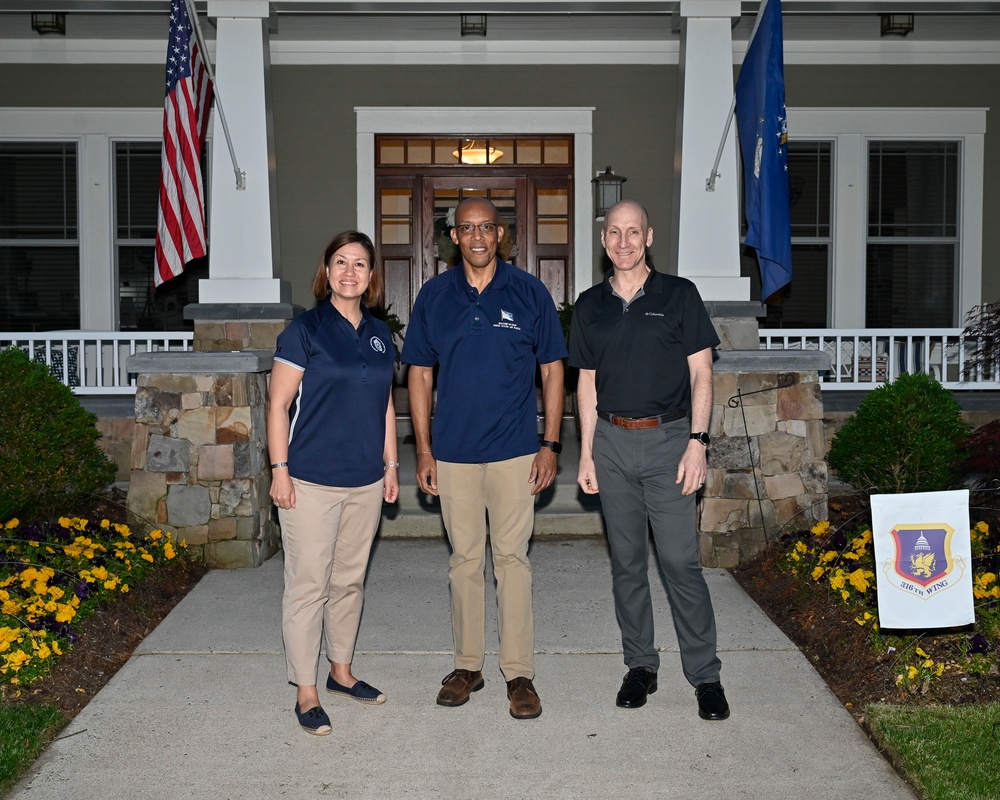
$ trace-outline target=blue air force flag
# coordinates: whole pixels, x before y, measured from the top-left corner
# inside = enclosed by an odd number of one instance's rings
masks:
[[[871,496],[879,617],[881,628],[923,629],[961,626],[974,622],[972,562],[968,504],[969,490],[882,495]]]
[[[744,179],[745,211],[747,222],[746,244],[756,249],[762,281],[761,299],[765,300],[792,280],[789,185],[787,166],[787,126],[784,89],[782,24],[780,0],[765,0],[755,34],[747,50],[736,84],[736,116]]]

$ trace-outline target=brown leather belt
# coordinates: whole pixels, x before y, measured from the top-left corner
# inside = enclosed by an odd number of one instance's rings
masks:
[[[637,418],[619,416],[604,412],[598,412],[598,416],[613,425],[630,430],[653,428],[657,427],[662,424],[680,419],[686,416],[686,411],[675,411],[665,414],[651,417]]]

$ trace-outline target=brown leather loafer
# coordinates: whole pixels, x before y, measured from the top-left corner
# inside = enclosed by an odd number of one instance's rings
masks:
[[[524,677],[519,677],[507,682],[507,695],[510,702],[510,715],[516,719],[530,719],[540,717],[542,710],[540,699],[533,685],[532,680]]]
[[[481,671],[473,671],[462,669],[456,669],[447,675],[442,682],[442,687],[439,691],[437,698],[437,705],[453,707],[462,705],[468,701],[471,693],[483,689],[484,683]]]

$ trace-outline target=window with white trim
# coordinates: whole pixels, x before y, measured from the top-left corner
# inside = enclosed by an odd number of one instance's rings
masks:
[[[839,328],[891,327],[923,328],[959,326],[966,311],[982,301],[983,176],[986,108],[792,108],[788,110],[790,143],[821,139],[831,143],[830,271],[826,307],[827,326]],[[793,249],[793,285],[796,279],[796,253]]]
[[[956,266],[958,259],[958,178],[960,147],[956,141],[914,141],[868,140],[868,222],[866,264],[866,327],[950,327],[958,324],[956,302]]]
[[[193,324],[182,319],[184,305],[198,302],[198,279],[207,277],[207,259],[203,258],[189,264],[183,273],[155,289],[154,284],[154,261],[158,198],[161,164],[161,143],[157,141],[116,141],[114,146],[115,198],[115,233],[114,244],[117,269],[118,330],[185,330]]]
[[[75,329],[80,327],[80,233],[78,223],[78,168],[77,143],[73,141],[0,141],[0,330],[17,332]]]
[[[191,263],[184,274],[162,285],[150,298],[163,115],[163,108],[31,108],[0,109],[0,153],[9,155],[0,166],[0,331],[70,329],[104,331],[121,329],[179,330],[191,327],[183,318],[183,306],[196,301],[199,278],[207,277],[207,264]],[[60,167],[46,166],[52,174],[44,179],[30,172],[42,167],[26,160],[28,153],[43,153],[51,160],[53,148],[59,148]],[[47,212],[19,204],[30,195],[26,186],[52,206]],[[34,291],[49,310],[43,315],[32,312],[24,321],[25,306],[35,303]],[[25,232],[41,214],[46,221],[33,240]],[[45,259],[45,269],[28,269],[23,261]],[[40,289],[26,284],[30,280],[44,279]],[[57,264],[65,271],[54,274]]]
[[[829,287],[832,246],[832,199],[831,195],[832,145],[830,141],[806,141],[788,142],[788,160],[793,276],[792,283],[781,289],[766,307],[766,317],[759,320],[760,328],[828,328]],[[741,275],[750,278],[752,299],[761,300],[761,282],[757,259],[753,248],[745,248],[741,258]],[[741,236],[745,235],[746,224],[743,218]]]

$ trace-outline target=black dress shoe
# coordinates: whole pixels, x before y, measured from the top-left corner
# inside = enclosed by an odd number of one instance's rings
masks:
[[[699,684],[695,690],[699,708],[699,716],[706,720],[726,720],[730,715],[730,709],[721,682]]]
[[[646,702],[648,694],[654,693],[657,688],[657,678],[656,673],[647,668],[642,667],[630,669],[624,679],[616,698],[616,706],[624,708],[637,708],[643,706]]]

